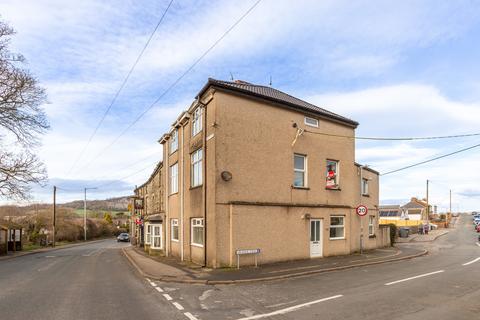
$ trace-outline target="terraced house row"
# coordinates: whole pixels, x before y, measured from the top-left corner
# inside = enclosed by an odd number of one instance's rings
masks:
[[[209,79],[189,108],[181,114],[159,141],[163,148],[163,157],[146,183],[135,189],[132,226],[137,245],[143,246],[149,254],[160,254],[211,267],[235,266],[240,258],[242,264],[263,263],[347,254],[360,250],[361,242],[363,248],[368,249],[389,245],[388,228],[378,227],[379,180],[377,171],[355,163],[355,130],[359,123],[269,87],[238,81],[229,82]],[[360,218],[354,211],[360,203],[368,208],[367,216]]]

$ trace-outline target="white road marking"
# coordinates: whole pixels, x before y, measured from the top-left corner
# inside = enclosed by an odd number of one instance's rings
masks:
[[[163,296],[164,296],[166,300],[171,301],[172,299],[172,297],[168,294],[163,294]]]
[[[150,282],[152,281],[148,278],[144,278],[148,281]]]
[[[184,307],[180,304],[177,302],[173,302],[172,304],[179,310],[184,310]]]
[[[52,256],[48,255],[50,256],[44,256],[47,258],[53,258],[57,256]]]
[[[473,260],[466,263],[462,264],[462,266],[466,266],[474,263],[480,260],[480,256],[479,258],[477,258]]]
[[[157,287],[157,284],[153,282],[150,282],[150,285],[154,287]]]
[[[476,245],[480,247],[480,243],[479,242],[475,243],[478,244]]]
[[[273,312],[264,314],[260,314],[252,316],[239,319],[237,320],[250,320],[264,318],[282,314],[284,314],[295,311],[304,307],[330,300],[338,298],[343,297],[343,295],[337,295],[333,296],[317,300],[301,304],[283,309],[278,310]]]
[[[158,287],[155,287],[155,289],[159,292],[164,292],[162,288]]]
[[[403,279],[391,282],[384,284],[387,286],[403,282],[419,278],[425,277],[427,276],[436,274],[444,272],[444,270],[440,270],[438,271],[432,272],[424,274],[423,274],[416,276]]]
[[[192,320],[199,320],[189,312],[187,312],[183,314],[189,319]]]

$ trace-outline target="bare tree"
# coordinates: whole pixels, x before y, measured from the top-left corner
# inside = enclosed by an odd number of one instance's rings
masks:
[[[46,101],[45,90],[38,85],[38,81],[26,70],[20,67],[24,62],[23,56],[13,54],[8,48],[10,37],[15,33],[13,29],[0,20],[0,196],[5,198],[20,199],[28,199],[32,184],[40,184],[45,181],[47,177],[44,165],[32,151],[39,143],[39,136],[44,133],[49,127],[45,113],[41,107]]]

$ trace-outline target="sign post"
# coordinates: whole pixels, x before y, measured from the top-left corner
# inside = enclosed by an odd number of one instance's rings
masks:
[[[357,214],[360,218],[360,254],[363,254],[363,221],[362,217],[366,216],[368,212],[368,208],[364,205],[358,205],[360,206],[356,207],[356,212]]]

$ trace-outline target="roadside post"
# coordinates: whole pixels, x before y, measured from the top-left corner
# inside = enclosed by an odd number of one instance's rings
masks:
[[[362,217],[366,216],[368,212],[368,208],[364,205],[359,205],[356,209],[356,213],[360,218],[360,254],[363,254],[363,221]]]
[[[254,255],[255,263],[255,267],[258,267],[258,261],[257,257],[259,253],[260,255],[261,250],[259,249],[244,249],[242,250],[236,250],[237,260],[237,269],[240,269],[240,256],[243,255],[249,255],[253,254]]]

